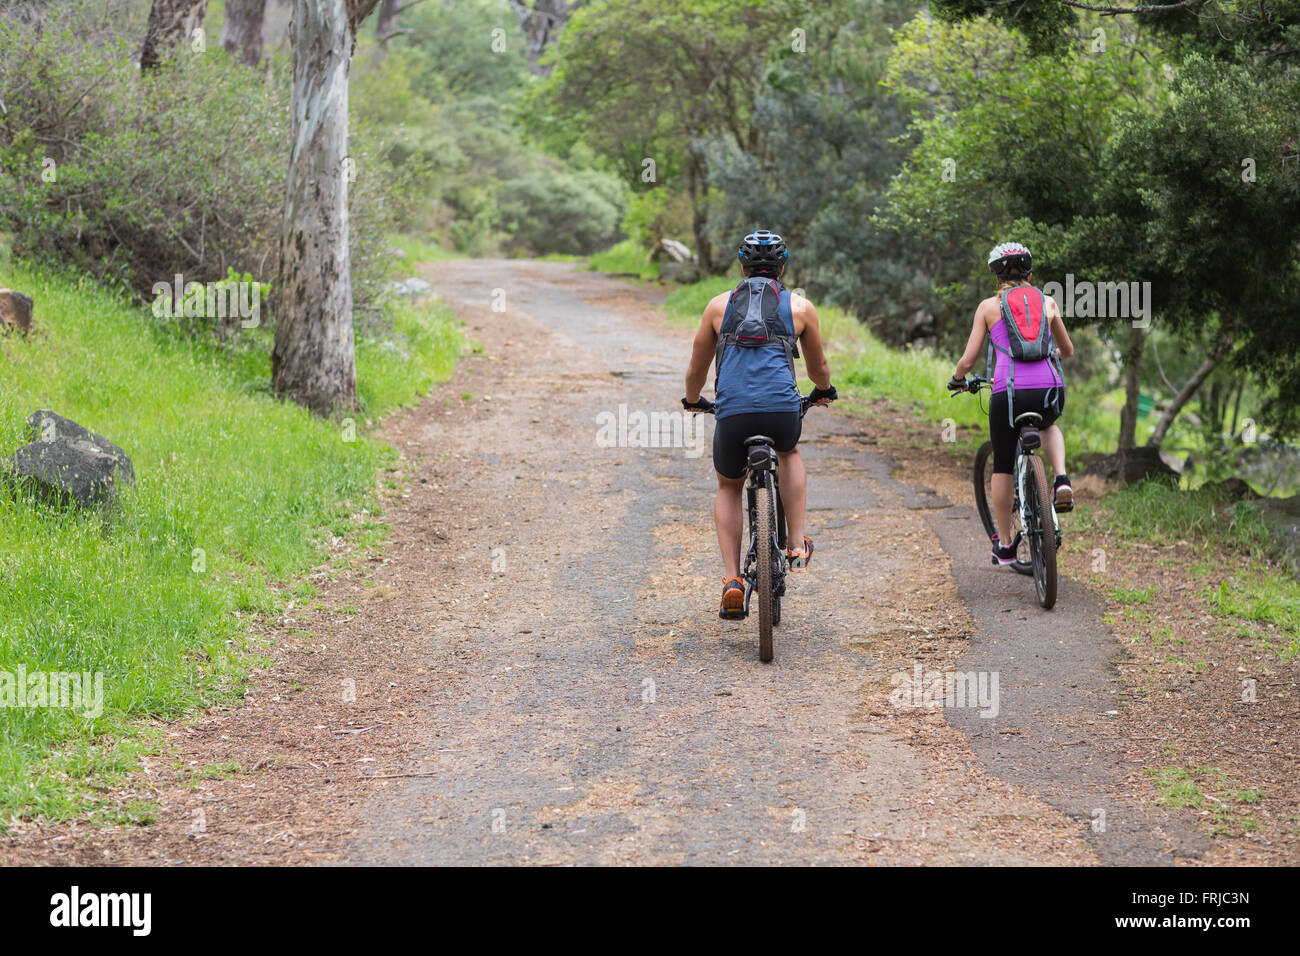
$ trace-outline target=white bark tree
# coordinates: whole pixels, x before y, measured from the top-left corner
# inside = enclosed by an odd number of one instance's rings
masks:
[[[378,0],[295,0],[290,34],[293,54],[292,89],[292,140],[273,304],[276,326],[272,363],[272,381],[275,392],[324,416],[356,407],[356,384],[348,210],[349,181],[356,176],[348,148],[348,81],[357,25],[372,11]]]

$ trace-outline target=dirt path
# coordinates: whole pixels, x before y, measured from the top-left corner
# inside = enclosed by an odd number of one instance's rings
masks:
[[[426,626],[427,666],[441,681],[412,732],[405,777],[372,798],[359,816],[370,821],[343,857],[354,863],[841,863],[975,863],[1090,862],[1082,825],[979,771],[937,712],[890,707],[891,674],[949,666],[967,626],[941,550],[921,515],[946,503],[892,480],[888,463],[859,441],[849,418],[819,410],[807,418],[804,444],[810,472],[810,529],[819,545],[816,573],[800,577],[789,600],[772,667],[758,663],[754,626],[718,622],[714,608],[721,575],[711,525],[710,421],[701,447],[679,448],[602,447],[597,415],[676,409],[690,335],[658,326],[647,294],[566,265],[481,261],[441,264],[428,277],[467,320],[491,361],[491,373],[453,387],[471,391],[474,415],[447,415],[436,400],[400,422],[391,436],[427,479],[396,519],[413,538],[387,571],[400,596],[421,591],[444,611]],[[443,549],[415,516],[438,515]],[[430,568],[425,547],[451,556]]]

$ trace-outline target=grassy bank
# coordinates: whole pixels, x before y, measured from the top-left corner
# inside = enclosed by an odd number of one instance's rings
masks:
[[[0,451],[7,454],[25,441],[25,419],[35,408],[52,408],[117,442],[133,457],[138,485],[123,494],[120,517],[108,530],[93,516],[52,513],[6,487],[0,495],[0,670],[103,672],[103,714],[90,718],[68,709],[0,707],[0,828],[17,816],[63,817],[94,810],[95,800],[87,786],[133,766],[134,750],[147,745],[130,723],[143,716],[175,717],[194,707],[235,698],[250,659],[243,646],[244,622],[279,606],[279,589],[317,561],[321,537],[363,527],[377,530],[376,475],[394,453],[366,436],[361,421],[354,440],[342,423],[320,420],[269,394],[269,331],[257,330],[228,350],[174,336],[146,310],[92,284],[20,265],[6,270],[0,281],[35,298],[38,332],[29,338],[0,337],[5,377],[0,397]],[[436,378],[448,374],[461,340],[449,312],[405,304],[393,308],[391,335],[358,342],[358,379],[365,416],[371,418],[419,396]]]
[[[591,255],[588,260],[588,268],[594,271],[625,274],[634,274],[645,280],[654,280],[658,274],[658,266],[649,261],[647,253],[636,240],[628,239],[617,244],[608,250]]]

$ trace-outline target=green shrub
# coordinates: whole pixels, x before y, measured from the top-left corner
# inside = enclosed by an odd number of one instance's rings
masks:
[[[514,247],[538,254],[558,253],[583,255],[597,251],[613,242],[624,211],[623,186],[613,176],[593,170],[582,170],[575,172],[539,171],[505,183],[498,194],[501,226],[511,236]]]

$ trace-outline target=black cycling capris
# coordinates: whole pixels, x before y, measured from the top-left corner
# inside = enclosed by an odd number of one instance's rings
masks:
[[[998,474],[1011,474],[1014,470],[1016,446],[1019,437],[1018,430],[1010,423],[1014,416],[1008,416],[1007,391],[992,393],[989,412],[989,429],[993,450],[993,473]],[[1030,411],[1038,412],[1044,418],[1040,427],[1045,428],[1054,423],[1063,412],[1065,401],[1064,387],[1015,390],[1015,416]]]

